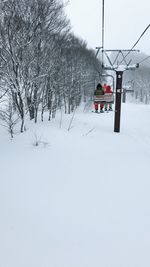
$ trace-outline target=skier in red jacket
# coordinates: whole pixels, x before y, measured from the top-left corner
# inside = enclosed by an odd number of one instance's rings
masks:
[[[112,111],[113,96],[113,92],[110,86],[111,85],[107,85],[104,87],[105,93],[105,111]]]

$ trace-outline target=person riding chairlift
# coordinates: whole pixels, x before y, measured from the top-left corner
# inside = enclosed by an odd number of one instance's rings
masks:
[[[105,98],[106,102],[105,103],[105,111],[112,111],[112,107],[113,97],[113,92],[110,86],[108,85],[107,84],[104,88]]]
[[[96,98],[94,102],[95,111],[97,114],[99,106],[100,103],[100,111],[101,113],[105,111],[103,111],[104,105],[104,104],[102,100],[101,99],[100,101],[101,97],[99,97],[104,95],[104,90],[101,84],[99,83],[98,83],[95,91],[94,94]]]

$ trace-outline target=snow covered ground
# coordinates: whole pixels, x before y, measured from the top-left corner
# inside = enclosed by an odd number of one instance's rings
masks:
[[[58,114],[56,120],[40,122],[36,125],[32,122],[27,122],[27,131],[22,134],[17,134],[12,142],[4,129],[0,127],[0,253],[0,267],[137,267],[150,267],[150,261],[150,138],[150,106],[130,103],[122,105],[121,124],[121,133],[113,133],[114,123],[114,112],[102,114],[95,114],[88,110],[83,111],[83,107],[77,110],[73,121],[71,130],[67,131],[72,115],[63,115],[61,129],[60,126],[60,114]],[[42,141],[38,147],[34,146],[35,136]]]

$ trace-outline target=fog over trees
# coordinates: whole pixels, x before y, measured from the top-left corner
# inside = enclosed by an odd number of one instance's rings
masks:
[[[138,68],[134,70],[129,70],[125,72],[124,77],[124,85],[126,85],[130,87],[133,91],[132,95],[134,100],[137,101],[147,104],[149,104],[150,102],[150,58],[148,58],[148,56],[143,53],[139,53],[141,52],[133,54],[132,58],[132,62],[134,63],[138,63],[141,62],[141,64],[139,64],[139,68]]]

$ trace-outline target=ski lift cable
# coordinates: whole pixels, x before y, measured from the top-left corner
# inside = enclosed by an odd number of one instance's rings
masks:
[[[102,62],[102,67],[103,67],[104,53],[103,55],[104,45],[104,41],[105,27],[104,22],[105,24],[105,5],[104,0],[102,0],[102,60],[101,58]]]
[[[145,57],[143,60],[142,60],[139,62],[137,63],[140,64],[145,61],[149,58],[150,58],[150,56]]]
[[[118,64],[121,65],[121,64],[127,56],[131,53],[133,49],[138,43],[143,36],[150,26],[150,24],[149,24],[142,33],[138,39],[132,47],[125,56],[123,60]]]

